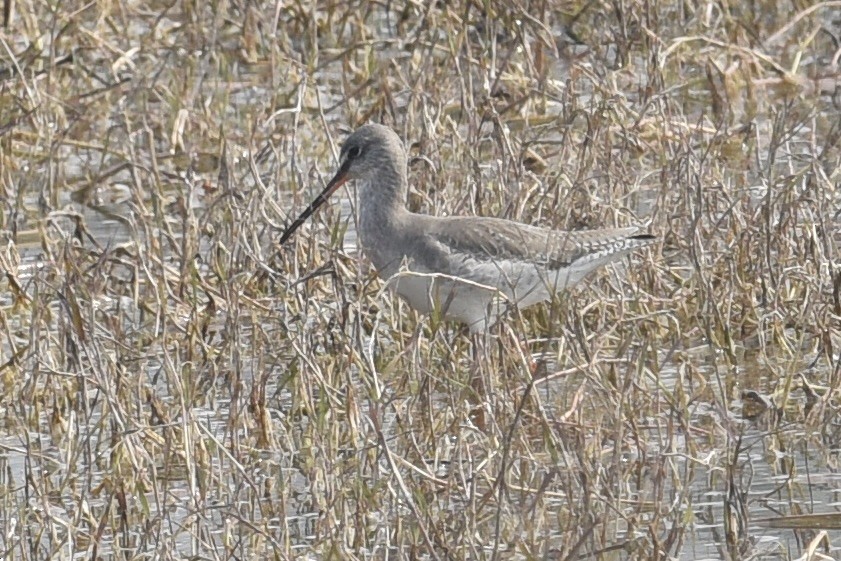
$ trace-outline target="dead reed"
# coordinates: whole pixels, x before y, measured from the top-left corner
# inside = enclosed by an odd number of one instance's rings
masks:
[[[841,282],[839,266],[841,19],[838,3],[516,2],[487,3],[35,2],[13,1],[0,37],[0,182],[2,245],[0,496],[0,557],[7,559],[289,559],[515,559],[818,558],[817,544],[837,545],[841,535],[805,529],[787,535],[755,524],[755,518],[828,511],[836,500]],[[421,318],[386,292],[365,261],[343,245],[348,226],[336,206],[323,212],[285,249],[272,241],[332,170],[341,130],[370,120],[388,123],[412,143],[410,206],[422,212],[495,215],[562,229],[648,223],[663,243],[549,305],[510,317],[475,365],[469,340],[458,326]],[[749,421],[740,410],[745,389],[765,413]],[[469,379],[476,368],[493,392],[476,396]],[[480,431],[470,415],[483,402],[488,425]],[[532,377],[530,353],[543,355],[542,372]]]

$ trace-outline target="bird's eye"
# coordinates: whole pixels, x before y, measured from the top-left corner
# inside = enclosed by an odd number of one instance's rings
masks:
[[[350,148],[349,147],[346,157],[347,160],[351,160],[355,159],[360,156],[362,151],[360,147],[358,146],[354,146]]]

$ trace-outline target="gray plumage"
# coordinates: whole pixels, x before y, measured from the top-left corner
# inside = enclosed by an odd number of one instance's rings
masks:
[[[414,308],[423,313],[437,312],[444,318],[463,321],[475,332],[484,331],[511,303],[523,308],[551,298],[554,292],[570,287],[599,267],[653,241],[653,235],[638,234],[635,227],[577,231],[555,231],[497,218],[481,217],[437,217],[409,212],[405,206],[408,185],[406,154],[400,139],[390,128],[370,123],[358,129],[345,142],[341,150],[341,168],[320,199],[324,199],[346,180],[357,180],[359,200],[358,233],[360,244],[381,277]],[[304,220],[320,203],[317,199],[298,221]],[[283,238],[291,235],[291,226]]]

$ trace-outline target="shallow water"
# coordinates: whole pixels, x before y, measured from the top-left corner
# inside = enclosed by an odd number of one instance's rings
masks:
[[[531,6],[546,22],[514,5],[470,6],[366,4],[357,7],[233,4],[221,15],[203,5],[159,6],[122,6],[117,14],[93,2],[74,14],[30,5],[27,25],[14,25],[10,43],[26,70],[20,82],[5,75],[2,112],[4,225],[9,228],[7,290],[0,292],[2,417],[0,440],[0,552],[21,558],[107,558],[428,558],[567,558],[790,559],[803,557],[816,531],[774,529],[761,520],[782,514],[835,512],[839,505],[837,405],[830,399],[810,413],[803,389],[791,389],[779,420],[747,417],[741,391],[752,390],[781,405],[781,382],[802,371],[813,384],[835,384],[837,296],[833,291],[841,193],[837,186],[836,102],[838,17],[826,7],[665,5],[662,15],[645,6],[588,4],[575,22],[560,6]],[[410,205],[422,212],[500,215],[556,228],[648,223],[665,245],[609,271],[577,293],[510,325],[518,344],[499,334],[488,369],[499,384],[487,393],[497,426],[478,431],[469,401],[470,342],[453,326],[421,323],[360,266],[349,188],[297,235],[303,240],[270,264],[273,237],[323,186],[333,169],[340,127],[365,120],[392,122],[414,145]],[[531,374],[518,355],[547,354],[550,365],[519,418],[515,414]],[[73,70],[47,64],[68,42],[80,46]],[[259,267],[274,267],[272,283],[249,282]],[[27,67],[26,45],[52,50]],[[830,530],[828,556],[838,559],[839,530]],[[348,226],[341,244],[328,242],[337,222]],[[506,477],[505,493],[493,492],[500,470]]]
[[[780,426],[769,433],[768,413],[753,421],[743,418],[742,401],[734,398],[723,411],[701,401],[691,405],[688,425],[699,431],[712,430],[731,424],[730,437],[716,445],[714,436],[709,449],[691,454],[686,448],[686,441],[663,424],[665,418],[650,418],[646,433],[645,458],[628,449],[623,462],[646,462],[643,474],[663,467],[691,474],[690,501],[692,513],[684,512],[676,518],[688,521],[678,554],[679,559],[721,559],[729,557],[724,531],[728,508],[744,512],[737,515],[751,521],[744,530],[751,536],[755,553],[766,559],[788,559],[807,545],[811,532],[771,529],[757,520],[777,517],[780,512],[833,512],[838,508],[841,477],[834,466],[839,443],[825,439],[820,443],[804,432],[802,412],[806,397],[795,391]],[[269,482],[274,471],[291,486],[284,520],[265,520],[269,528],[281,529],[295,550],[316,541],[318,512],[310,509],[312,484],[294,468],[295,454],[278,456],[268,451],[265,473],[252,476]],[[49,459],[25,470],[25,464],[30,461],[27,444],[7,435],[2,448],[4,471],[15,481],[61,461],[67,442],[56,442],[49,433],[30,435]],[[178,505],[194,493],[187,481],[177,476],[168,483],[166,516],[173,524],[190,523],[194,506]],[[671,508],[668,499],[681,491],[666,483],[666,488],[653,488],[654,480],[643,479],[619,492],[628,498],[651,503],[653,509]],[[210,410],[192,409],[192,419],[204,426],[208,435],[221,442],[228,438],[225,420],[230,402],[220,398]],[[561,415],[579,382],[566,376],[540,385],[537,391],[546,405]],[[122,222],[96,219],[97,212],[86,215],[89,231],[104,245],[128,241]],[[776,382],[745,352],[745,367],[737,374],[741,380],[762,393],[771,391]],[[673,392],[686,356],[672,362],[666,354],[653,391]],[[689,356],[702,376],[713,381],[717,373],[710,363],[709,351],[699,342]],[[223,541],[230,530],[230,520],[216,515],[203,519],[207,539]],[[273,415],[287,416],[293,403],[289,393],[269,386],[266,393],[272,397]],[[343,247],[347,253],[356,253],[353,223],[347,198],[340,198],[341,220],[350,220]],[[19,277],[26,282],[39,263],[38,249],[26,247]],[[645,533],[644,527],[630,533],[627,524],[620,523],[612,530],[615,542],[631,542]],[[198,551],[191,541],[181,537],[174,542],[181,556]],[[447,460],[436,468],[437,476],[446,480],[456,466]],[[732,480],[722,468],[721,456],[734,455],[723,463],[732,465]],[[259,511],[248,508],[251,523],[261,524]],[[95,439],[87,445],[98,448],[95,434],[78,434],[80,439]],[[833,545],[841,536],[837,529],[828,533]],[[210,469],[222,475],[225,466],[217,462]],[[433,396],[444,407],[448,399],[446,395]],[[95,486],[100,478],[94,470],[89,476]],[[399,431],[393,420],[386,420],[385,426]],[[819,380],[826,375],[814,370],[811,375]],[[150,374],[162,366],[149,363]],[[610,457],[610,443],[605,443],[605,453]],[[101,553],[110,551],[105,541]],[[146,500],[154,503],[156,497],[149,495]],[[827,554],[837,556],[836,548]],[[397,435],[386,433],[387,440]],[[382,298],[394,298],[386,292]],[[97,416],[88,420],[97,424]],[[230,500],[220,496],[213,500]]]

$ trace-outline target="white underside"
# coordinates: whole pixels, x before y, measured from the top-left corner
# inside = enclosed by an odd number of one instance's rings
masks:
[[[555,292],[568,288],[582,280],[589,272],[619,257],[616,253],[602,255],[594,255],[584,263],[554,271],[545,269],[533,264],[508,261],[485,262],[472,259],[462,259],[454,268],[454,275],[413,271],[405,267],[386,281],[387,286],[405,300],[413,308],[424,314],[433,314],[443,319],[460,321],[467,324],[472,332],[483,332],[512,306],[524,309],[535,304],[549,300]]]

